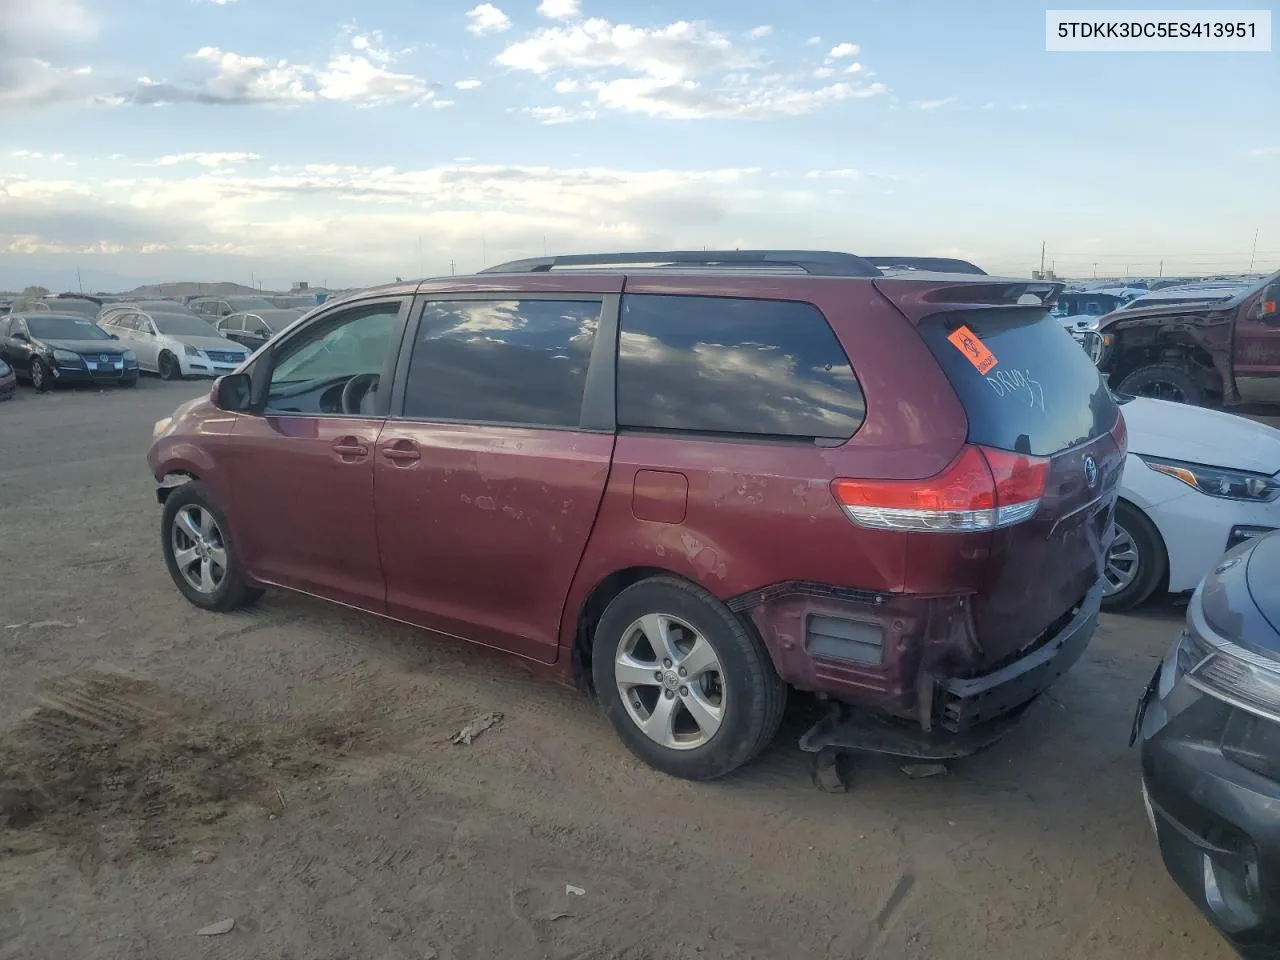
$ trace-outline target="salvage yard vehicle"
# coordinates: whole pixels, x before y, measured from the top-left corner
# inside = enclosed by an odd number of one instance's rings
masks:
[[[1141,740],[1142,791],[1164,863],[1175,882],[1246,959],[1280,957],[1280,834],[1275,811],[1280,807],[1280,532],[1244,544],[1222,558],[1192,597],[1183,631],[1140,699],[1131,741]]]
[[[1138,299],[1101,319],[1097,327],[1103,344],[1097,361],[1113,388],[1123,393],[1191,404],[1280,403],[1280,273],[1250,283],[1230,282],[1203,283],[1165,289]]]
[[[1280,528],[1280,430],[1233,414],[1164,401],[1119,395],[1129,434],[1129,447],[1116,514],[1116,534],[1108,553],[1104,575],[1104,610],[1119,611],[1137,607],[1160,589],[1178,594],[1193,590],[1216,563],[1220,554],[1244,541]]]
[[[0,357],[0,400],[12,399],[16,392],[17,382],[15,371],[4,359]],[[7,317],[0,317],[0,326],[6,323]]]
[[[997,739],[1082,653],[1095,630],[1126,440],[1123,417],[1095,367],[1048,311],[1061,285],[962,273],[885,273],[857,255],[797,251],[699,251],[545,258],[508,263],[476,275],[380,286],[325,305],[268,343],[243,368],[157,424],[148,462],[160,488],[162,548],[174,585],[195,606],[221,612],[252,603],[266,586],[292,589],[508,652],[556,677],[592,688],[625,746],[657,769],[688,779],[718,778],[755,757],[777,732],[789,687],[825,695],[833,711],[803,737],[803,748],[857,750],[940,759],[968,755]]]
[[[28,381],[38,391],[49,390],[62,383],[115,383],[125,386],[136,386],[139,371],[137,357],[129,348],[91,321],[74,314],[43,313],[13,314],[0,318],[0,358],[9,364],[18,376]]]
[[[213,325],[222,335],[254,352],[273,336],[303,315],[304,311],[295,309],[265,309],[252,312],[243,312],[231,314],[213,321]]]
[[[230,295],[225,297],[196,297],[189,300],[186,305],[193,312],[211,321],[217,318],[240,312],[270,310],[276,309],[275,305],[265,297],[246,295]]]
[[[162,379],[171,380],[193,377],[211,377],[232,371],[250,355],[242,345],[229,341],[207,322],[174,301],[147,301],[138,303],[114,305],[103,310],[97,322],[103,329],[117,336],[136,352],[141,369],[159,374]]]

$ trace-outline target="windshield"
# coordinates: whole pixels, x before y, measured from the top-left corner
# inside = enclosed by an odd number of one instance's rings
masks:
[[[1118,409],[1097,368],[1063,326],[1041,307],[957,311],[928,318],[920,327],[921,334],[950,380],[969,417],[969,442],[1035,456],[1048,456],[1096,438],[1114,427]]]
[[[275,309],[274,305],[264,298],[245,296],[230,296],[225,299],[237,312]]]
[[[152,313],[152,319],[159,332],[166,335],[177,336],[187,336],[219,338],[220,334],[208,323],[195,315],[186,315],[175,313]]]
[[[111,336],[90,320],[68,317],[33,317],[27,317],[27,325],[33,338],[43,340],[109,340]]]

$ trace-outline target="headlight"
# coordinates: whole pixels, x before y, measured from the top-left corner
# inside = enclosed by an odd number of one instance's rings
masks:
[[[1280,663],[1229,642],[1224,642],[1218,646],[1207,646],[1208,652],[1192,667],[1187,676],[1188,682],[1205,693],[1239,708],[1270,720],[1280,722]],[[1186,660],[1195,660],[1202,651],[1195,651]]]
[[[1276,477],[1144,456],[1140,455],[1140,459],[1151,469],[1175,478],[1208,496],[1223,499],[1253,502],[1271,502],[1280,497],[1280,481]]]
[[[157,438],[168,429],[172,421],[172,417],[165,417],[155,422],[153,429],[153,439]]]
[[[0,377],[8,376],[11,372],[11,369],[7,363],[0,357]]]
[[[130,350],[126,350],[123,354],[123,360],[127,363],[135,363],[137,359],[134,351]]]
[[[53,354],[54,360],[64,363],[77,364],[82,363],[82,358],[77,354],[70,351],[59,349],[54,349]]]
[[[189,345],[185,345],[184,351],[187,356],[198,357],[203,356],[202,351],[194,346]]]

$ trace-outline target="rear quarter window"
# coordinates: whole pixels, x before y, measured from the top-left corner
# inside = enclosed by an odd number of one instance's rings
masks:
[[[716,297],[631,294],[623,296],[618,359],[618,424],[624,428],[726,436],[764,437],[804,442],[848,440],[863,423],[866,403],[850,362],[822,313],[809,303]]]
[[[1119,411],[1097,367],[1057,320],[1040,307],[1011,307],[951,312],[923,319],[919,330],[958,395],[969,420],[969,442],[1035,456],[1046,456],[1082,444],[1112,429]],[[970,334],[986,349],[965,349],[965,338]]]

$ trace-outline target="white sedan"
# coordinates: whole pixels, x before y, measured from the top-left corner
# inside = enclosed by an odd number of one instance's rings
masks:
[[[99,314],[98,325],[121,340],[137,354],[140,369],[157,373],[164,379],[179,379],[187,377],[215,377],[234,371],[251,353],[244,346],[228,339],[206,321],[177,304],[143,302],[110,307]]]
[[[1119,397],[1128,430],[1129,446],[1116,514],[1116,537],[1105,561],[1103,608],[1115,611],[1136,607],[1162,588],[1173,594],[1193,590],[1225,551],[1246,539],[1280,527],[1280,430],[1232,414],[1154,399]]]

